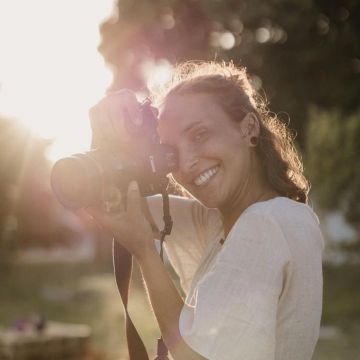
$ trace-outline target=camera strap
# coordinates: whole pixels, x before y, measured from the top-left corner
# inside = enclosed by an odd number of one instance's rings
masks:
[[[134,325],[128,312],[128,298],[133,262],[133,257],[128,251],[113,239],[113,263],[116,282],[124,307],[126,336],[130,360],[149,360],[149,358],[144,345]]]
[[[126,335],[129,357],[130,360],[149,360],[149,358],[144,344],[134,325],[128,312],[128,298],[133,262],[133,258],[131,254],[114,239],[113,242],[113,262],[115,278],[118,289],[124,306]],[[164,229],[160,232],[161,236],[160,241],[160,256],[163,262],[163,243],[165,239],[165,236],[171,234],[172,224],[172,220],[170,215],[169,196],[166,190],[166,186],[164,186],[161,193],[163,200],[163,209]],[[162,337],[158,339],[157,354],[157,360],[163,360],[168,359],[167,355],[168,351]]]

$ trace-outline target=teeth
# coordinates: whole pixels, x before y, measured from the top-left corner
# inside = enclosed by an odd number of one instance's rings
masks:
[[[201,186],[207,183],[217,172],[219,168],[218,166],[215,167],[210,169],[199,175],[194,181],[195,185],[200,186]]]

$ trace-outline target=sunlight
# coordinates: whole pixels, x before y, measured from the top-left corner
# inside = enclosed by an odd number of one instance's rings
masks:
[[[143,62],[141,69],[144,78],[146,82],[147,86],[150,91],[159,87],[160,87],[170,80],[172,68],[173,68],[169,61],[165,59],[161,59],[157,61],[150,60]]]
[[[48,155],[49,159],[53,161],[63,156],[88,149],[90,141],[90,133],[88,117],[88,109],[104,95],[107,87],[111,84],[111,72],[106,68],[103,60],[97,49],[100,39],[98,26],[112,12],[113,0],[91,2],[84,0],[71,1],[39,0],[28,1],[14,0],[0,0],[0,114],[18,119],[35,133],[46,138],[53,138],[54,142]]]

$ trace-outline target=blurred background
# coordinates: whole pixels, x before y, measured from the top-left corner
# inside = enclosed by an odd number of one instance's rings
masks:
[[[271,109],[297,133],[296,141],[303,157],[306,174],[312,183],[311,202],[320,219],[326,242],[324,257],[324,307],[320,339],[314,355],[314,360],[357,359],[360,355],[360,152],[360,2],[356,0],[100,0],[96,1],[76,0],[0,0],[0,330],[0,355],[2,334],[11,331],[22,333],[35,324],[40,330],[45,319],[63,324],[85,324],[91,333],[89,359],[126,359],[122,307],[112,274],[111,241],[93,224],[65,210],[55,199],[50,189],[49,174],[53,161],[73,153],[88,150],[90,142],[88,111],[107,91],[126,87],[136,91],[140,99],[168,79],[174,64],[189,59],[229,60],[248,69],[253,84],[268,100]],[[155,354],[156,338],[159,334],[136,268],[130,303],[130,312],[151,354]]]

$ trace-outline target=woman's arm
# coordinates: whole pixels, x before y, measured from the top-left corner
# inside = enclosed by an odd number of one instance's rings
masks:
[[[127,197],[127,208],[114,213],[104,213],[95,208],[89,208],[88,211],[97,221],[101,225],[114,236],[115,240],[128,250],[139,263],[146,284],[153,309],[159,324],[162,335],[174,359],[175,360],[205,360],[199,355],[186,345],[180,334],[179,327],[179,318],[184,303],[175,286],[169,276],[156,250],[152,229],[142,212],[143,202],[136,182],[132,182],[129,187]]]
[[[184,302],[177,290],[170,277],[155,248],[143,253],[141,256],[136,258],[141,269],[153,310],[157,319],[161,332],[163,338],[174,360],[207,360],[192,349],[185,343],[179,331],[179,318]]]

